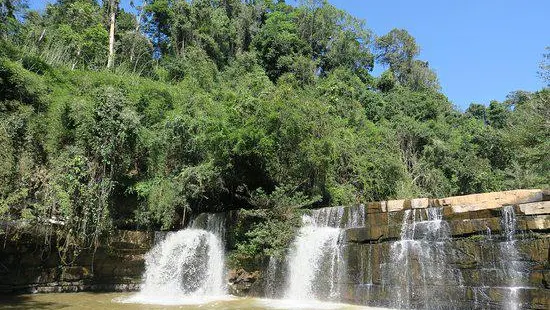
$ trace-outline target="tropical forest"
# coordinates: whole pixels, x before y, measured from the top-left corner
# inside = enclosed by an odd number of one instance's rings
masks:
[[[339,226],[347,232],[317,243],[317,249],[326,249],[333,240],[336,253],[343,243],[370,247],[385,240],[399,244],[407,233],[405,221],[415,221],[416,231],[409,237],[416,242],[420,230],[424,246],[433,240],[430,227],[425,235],[420,221],[450,221],[452,243],[456,234],[452,221],[464,221],[453,204],[447,208],[442,198],[526,189],[542,189],[540,203],[545,211],[550,183],[550,48],[540,50],[540,67],[533,72],[547,86],[535,91],[517,90],[504,95],[506,100],[474,103],[460,109],[442,91],[436,71],[420,54],[422,48],[407,30],[398,28],[377,36],[365,21],[323,0],[155,0],[131,1],[123,7],[118,0],[50,0],[43,11],[32,10],[26,0],[0,0],[0,236],[6,252],[6,244],[33,244],[39,256],[47,252],[60,259],[56,266],[77,266],[83,256],[91,257],[92,275],[106,243],[122,231],[166,235],[166,241],[200,221],[202,214],[225,214],[222,248],[226,266],[241,276],[254,277],[252,271],[267,269],[263,278],[292,273],[297,261],[270,275],[273,259],[283,262],[297,256],[308,265],[294,245],[304,237],[303,225],[326,218],[325,237],[335,217],[331,210],[341,210],[350,225]],[[341,283],[319,271],[304,292],[349,303],[412,309],[463,309],[458,300],[452,307],[414,304],[416,298],[392,297],[397,303],[346,299],[318,283]],[[360,233],[351,206],[361,206],[360,221],[375,224],[374,214],[382,214],[390,229],[376,240]],[[478,216],[495,218],[498,229],[488,224],[478,231],[459,235],[467,242],[485,242],[486,229],[500,235],[504,245],[508,231],[500,218],[508,215],[505,205],[498,214]],[[550,220],[536,233],[526,212],[525,224],[514,226],[537,240],[537,249],[549,247]],[[541,286],[544,297],[523,297],[523,304],[539,310],[550,304],[550,287]],[[443,267],[417,266],[425,278],[435,269],[440,274],[457,267],[467,283],[464,270],[450,263]],[[390,201],[406,201],[400,219],[391,225]],[[425,217],[414,206],[418,197],[430,198]],[[211,252],[214,246],[189,228],[184,243],[197,237]],[[385,270],[381,261],[381,288],[397,273]],[[183,286],[199,276],[183,269]],[[0,288],[7,283],[1,272],[10,262],[0,260]],[[306,275],[288,285],[299,292]],[[151,263],[147,259],[145,287],[149,286]],[[400,243],[400,250],[408,249],[407,255],[422,255]],[[194,284],[183,293],[194,292],[204,284]],[[437,257],[440,248],[433,246],[430,258]],[[479,208],[469,211],[471,222]],[[518,205],[516,211],[518,224],[522,221]],[[439,218],[430,211],[441,207]],[[214,267],[205,268],[208,280]],[[350,253],[333,256],[346,260]]]

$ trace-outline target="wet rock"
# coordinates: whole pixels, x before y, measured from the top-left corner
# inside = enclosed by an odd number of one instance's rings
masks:
[[[260,271],[247,272],[247,271],[241,268],[242,269],[233,269],[229,271],[228,277],[229,289],[229,293],[238,296],[244,296],[251,292],[255,283],[256,283],[260,275]]]
[[[519,230],[528,230],[534,232],[540,231],[544,232],[550,229],[550,215],[540,215],[536,216],[530,216],[526,217],[518,218],[517,226]]]
[[[114,233],[106,242],[107,246],[100,246],[95,253],[90,251],[83,251],[68,264],[61,261],[59,254],[55,248],[45,248],[41,247],[42,240],[24,240],[24,247],[16,242],[8,242],[0,252],[0,293],[62,292],[73,292],[87,290],[124,290],[135,290],[139,287],[144,269],[144,255],[152,243],[152,233],[127,231],[120,231]]]
[[[68,267],[70,266],[66,267],[62,268],[61,276],[61,280],[66,281],[78,281],[84,279],[91,278],[91,274],[89,270],[87,268],[80,266],[74,266]]]
[[[386,206],[384,202],[372,202],[365,204],[365,209],[367,214],[378,213],[386,212]]]
[[[499,232],[501,227],[500,222],[500,218],[487,218],[483,219],[474,219],[452,220],[448,221],[450,230],[452,236],[467,236],[475,234],[484,235],[494,234]]]
[[[383,236],[387,234],[387,226],[383,225],[381,226],[377,226],[354,228],[344,229],[343,237],[344,243],[363,243],[367,242],[376,241],[383,237]]]

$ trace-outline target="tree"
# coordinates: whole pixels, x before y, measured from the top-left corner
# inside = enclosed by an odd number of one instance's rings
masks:
[[[322,75],[327,75],[330,71],[339,67],[349,68],[363,77],[371,71],[373,66],[374,58],[370,50],[370,46],[372,34],[365,26],[365,22],[350,15],[350,14],[331,5],[325,0],[303,0],[297,9],[296,20],[297,30],[302,40],[309,44],[312,54],[312,58],[316,60]]]
[[[25,10],[28,6],[26,0],[0,0],[0,36],[5,40],[6,40],[11,29],[18,23],[16,17],[18,14]]]
[[[465,114],[479,120],[483,121],[485,125],[487,121],[486,118],[486,108],[485,106],[481,104],[471,103],[467,110],[466,110]]]
[[[378,61],[385,65],[388,65],[390,69],[397,77],[401,82],[405,79],[405,75],[409,74],[413,65],[413,59],[419,54],[420,50],[414,38],[405,29],[392,29],[389,33],[376,39],[375,44],[376,49],[379,51],[377,57]]]
[[[288,9],[279,5],[279,9],[269,14],[265,24],[254,39],[254,46],[258,53],[261,63],[270,79],[275,81],[283,74],[290,71],[296,57],[310,55],[310,50],[306,42],[302,40],[298,34],[296,25],[294,21],[295,17],[294,13],[288,13],[283,10]]]
[[[387,92],[394,88],[395,84],[395,78],[393,74],[390,70],[385,70],[378,79],[376,84],[377,88],[383,92]]]
[[[417,91],[428,90],[439,90],[440,87],[436,73],[430,69],[427,61],[414,60],[412,66],[410,74],[405,84],[412,89]]]
[[[548,46],[547,48],[546,46],[547,53],[543,54],[543,59],[540,64],[539,67],[540,68],[539,75],[543,81],[547,83],[547,87],[550,87],[550,46]]]
[[[114,65],[115,51],[115,32],[116,14],[118,10],[119,0],[109,0],[108,4],[109,14],[109,25],[110,23],[109,32],[109,52],[107,66],[108,69],[112,69]]]
[[[502,103],[495,100],[492,100],[489,105],[487,109],[487,123],[493,127],[500,129],[503,128],[507,125],[508,118],[510,114],[510,107],[506,103]]]
[[[435,73],[429,67],[428,63],[420,60],[415,60],[415,57],[419,55],[420,49],[415,40],[405,29],[392,29],[389,33],[376,39],[375,46],[378,51],[377,60],[384,65],[388,65],[390,69],[400,83],[405,86],[409,87],[414,90],[439,90],[440,87]]]

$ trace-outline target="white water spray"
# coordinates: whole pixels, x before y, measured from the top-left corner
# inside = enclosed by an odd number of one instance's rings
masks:
[[[500,270],[504,271],[503,278],[507,279],[507,284],[510,291],[509,296],[507,300],[506,309],[513,310],[518,309],[521,305],[519,302],[519,289],[522,287],[523,281],[522,267],[520,261],[520,256],[516,246],[515,238],[516,226],[516,217],[513,206],[506,206],[502,208],[501,223],[502,230],[505,238],[504,242],[500,243],[500,262],[501,266]]]
[[[390,287],[389,289],[392,294],[393,301],[392,305],[398,308],[414,308],[419,307],[431,309],[440,308],[440,305],[433,303],[441,293],[445,283],[453,282],[459,285],[463,281],[459,270],[453,268],[447,263],[446,252],[447,243],[450,239],[450,229],[447,222],[442,219],[442,210],[438,208],[429,208],[425,210],[405,210],[403,219],[400,240],[393,243],[390,249],[390,256],[391,260],[383,269],[383,284]],[[452,299],[446,302],[452,304]]]
[[[338,292],[335,286],[335,279],[338,275],[338,269],[340,261],[340,253],[338,245],[338,238],[341,230],[339,228],[324,226],[318,226],[314,219],[310,216],[304,215],[302,219],[304,226],[300,229],[299,234],[293,245],[288,262],[289,264],[288,271],[289,269],[288,285],[285,294],[285,298],[293,300],[338,299]],[[328,224],[325,220],[323,223]]]
[[[132,303],[163,304],[198,304],[222,298],[226,293],[223,276],[225,272],[223,246],[218,235],[210,231],[191,228],[172,233],[168,233],[163,241],[157,244],[146,254],[146,270],[144,276],[144,282],[140,292],[125,301]],[[212,227],[219,228],[220,226],[212,223]]]

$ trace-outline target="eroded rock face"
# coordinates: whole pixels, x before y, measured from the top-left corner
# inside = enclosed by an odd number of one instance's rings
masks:
[[[353,208],[338,207],[337,218],[326,222],[337,222],[343,230],[338,242],[341,251],[340,262],[345,267],[333,284],[339,290],[339,299],[344,302],[366,305],[429,309],[502,309],[507,307],[512,293],[521,305],[521,309],[550,309],[550,204],[548,192],[540,190],[518,190],[513,191],[433,199],[429,198],[407,199],[367,203]],[[111,237],[107,246],[99,248],[92,263],[92,255],[86,253],[70,264],[60,262],[58,254],[53,250],[46,251],[32,242],[8,243],[0,252],[0,292],[50,292],[96,290],[138,290],[144,268],[144,255],[154,242],[152,233],[121,231]],[[267,262],[264,267],[255,268],[251,271],[239,268],[230,271],[227,278],[229,293],[241,296],[265,296],[269,286],[266,282]],[[273,276],[277,282],[274,290],[281,291],[285,280],[284,260]],[[511,209],[515,212],[512,231],[502,217]],[[416,230],[409,234],[403,234],[404,225],[411,225],[420,222]],[[433,225],[438,226],[438,234],[433,235],[424,231]],[[435,208],[439,211],[435,220],[427,214]],[[520,285],[509,282],[513,277],[522,279]],[[438,244],[430,249],[431,241]],[[514,292],[509,288],[516,285]]]
[[[152,233],[134,231],[118,231],[111,236],[105,246],[99,247],[95,253],[84,252],[71,261],[61,261],[59,254],[55,248],[46,248],[32,236],[27,236],[12,242],[7,242],[0,252],[0,265],[6,268],[0,268],[0,293],[38,293],[92,291],[131,291],[139,289],[142,274],[144,270],[144,254],[152,247],[153,237]]]
[[[395,200],[382,203],[388,207],[378,212],[368,212],[365,227],[348,228],[343,231],[341,239],[346,274],[337,281],[340,287],[341,299],[346,302],[375,306],[428,309],[501,309],[518,307],[522,309],[550,309],[550,201],[543,201],[546,196],[541,190],[519,190],[513,191],[434,199]],[[415,233],[404,236],[403,225],[417,225],[416,230],[431,226],[442,227],[438,220],[445,224],[446,237],[429,240],[421,230],[419,236],[415,237]],[[442,218],[430,218],[428,208],[439,209]],[[508,218],[511,211],[515,211],[514,219]]]

